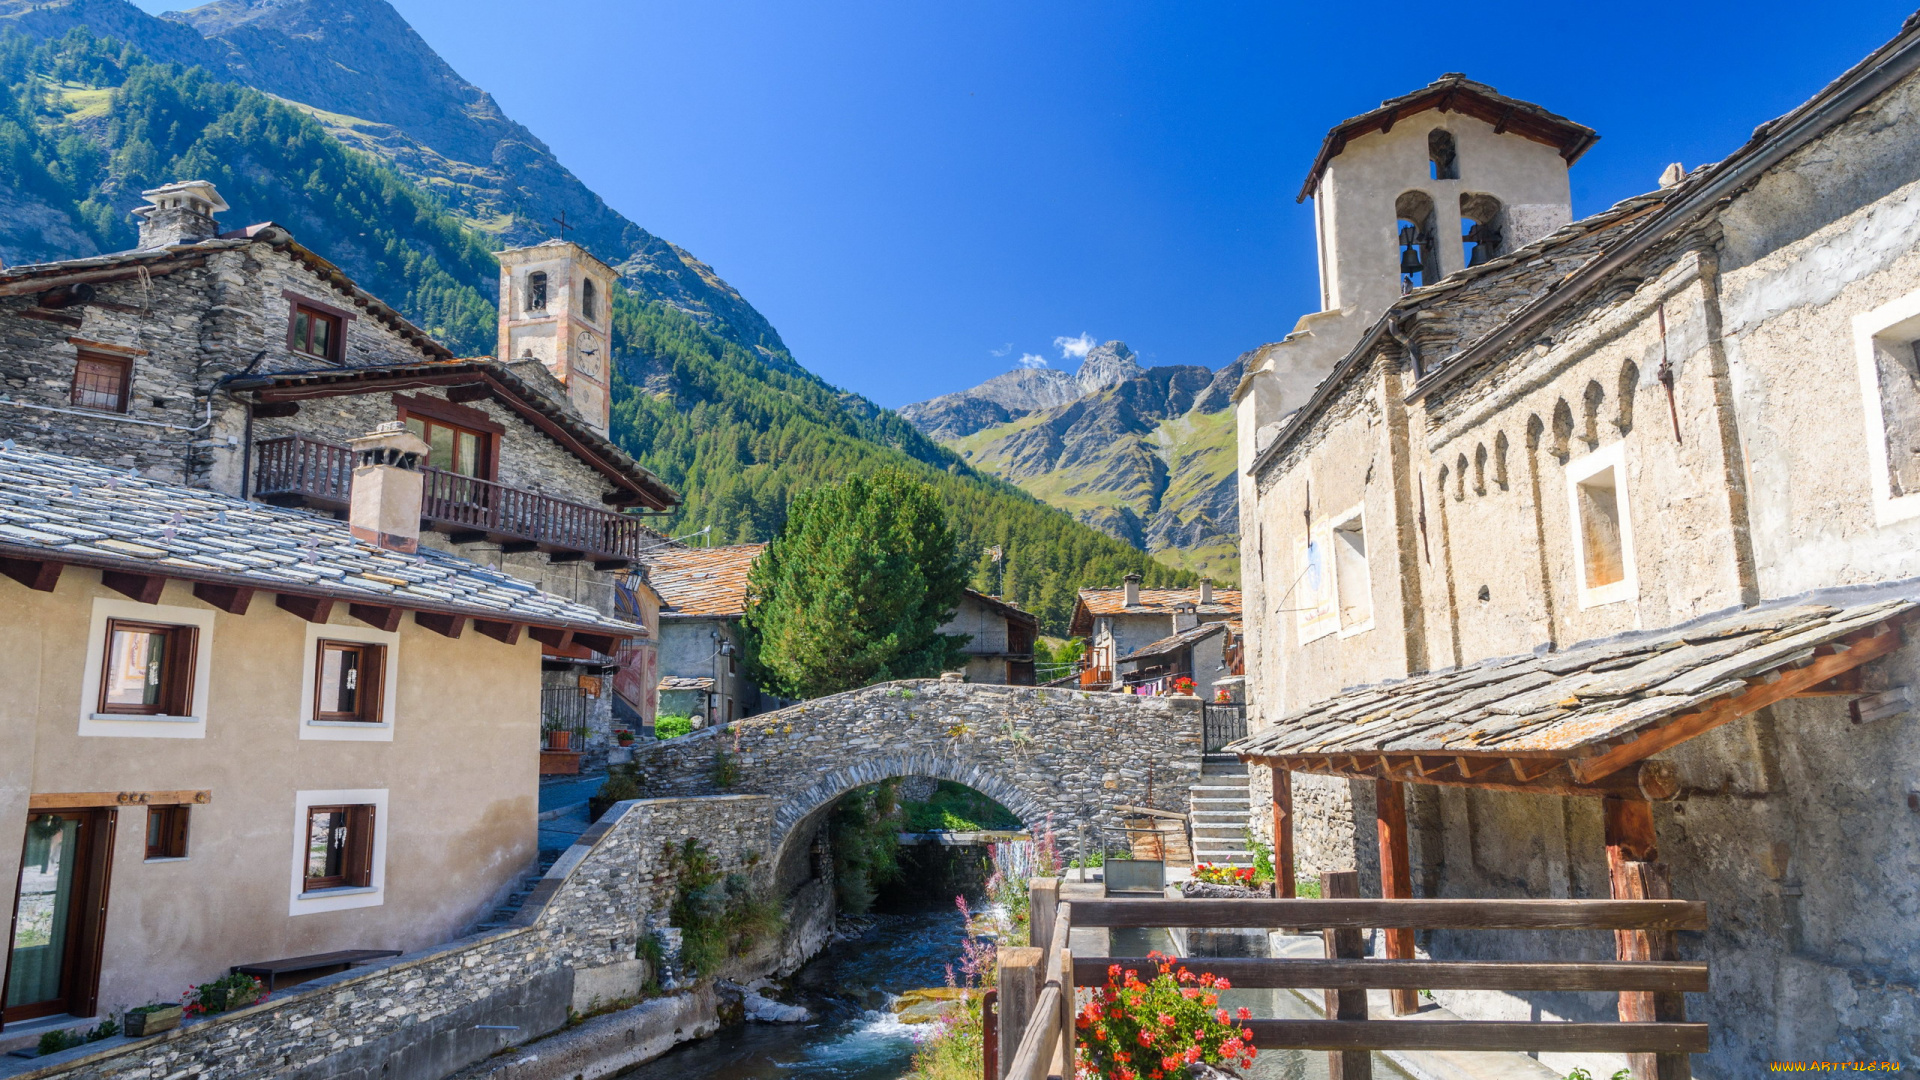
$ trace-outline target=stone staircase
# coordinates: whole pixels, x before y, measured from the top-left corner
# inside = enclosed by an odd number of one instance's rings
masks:
[[[1250,794],[1247,767],[1232,754],[1208,754],[1203,757],[1200,781],[1190,789],[1189,818],[1195,862],[1251,866],[1254,858],[1246,843],[1246,834],[1250,821]]]
[[[541,850],[537,868],[520,882],[513,893],[504,900],[498,908],[473,928],[472,932],[486,932],[501,929],[510,924],[540,881],[564,852],[560,850]]]

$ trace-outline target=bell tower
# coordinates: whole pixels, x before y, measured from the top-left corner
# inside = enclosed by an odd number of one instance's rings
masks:
[[[505,250],[496,254],[501,268],[498,353],[501,362],[538,359],[567,390],[568,400],[587,422],[604,436],[610,424],[610,360],[611,298],[617,280],[613,270],[579,245],[555,238],[533,246]]]

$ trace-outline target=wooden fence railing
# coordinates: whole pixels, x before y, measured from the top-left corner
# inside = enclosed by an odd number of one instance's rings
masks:
[[[1705,904],[1678,900],[1143,899],[1058,901],[1058,881],[1038,878],[1033,884],[1032,913],[1036,948],[1002,950],[1000,966],[1000,1076],[1024,1080],[1073,1076],[1075,986],[1103,986],[1109,964],[1151,975],[1147,958],[1105,957],[1073,959],[1066,940],[1074,927],[1305,928],[1324,932],[1326,959],[1182,958],[1175,963],[1226,977],[1237,989],[1318,988],[1327,993],[1325,1020],[1246,1020],[1259,1049],[1327,1050],[1337,1080],[1368,1080],[1373,1050],[1620,1052],[1629,1054],[1638,1080],[1685,1080],[1690,1074],[1689,1054],[1708,1051],[1708,1025],[1683,1022],[1468,1021],[1368,1019],[1367,990],[1455,989],[1616,992],[1628,998],[1707,992],[1707,964],[1658,961],[1548,962],[1400,960],[1364,958],[1363,933],[1369,929],[1450,929],[1608,930],[1629,934],[1706,930]],[[1331,898],[1357,892],[1356,873],[1322,874],[1323,891]]]

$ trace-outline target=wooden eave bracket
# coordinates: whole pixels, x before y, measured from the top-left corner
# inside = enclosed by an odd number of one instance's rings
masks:
[[[451,639],[460,638],[467,622],[466,616],[424,611],[415,611],[414,616],[416,624]]]
[[[476,618],[473,622],[473,628],[477,633],[509,645],[517,644],[523,628],[519,623],[484,620]]]
[[[229,614],[244,616],[247,612],[256,589],[250,587],[199,582],[193,585],[193,596],[212,606]]]
[[[349,612],[355,619],[388,633],[397,631],[405,609],[393,606],[353,603],[349,607]]]
[[[56,587],[64,567],[63,563],[47,560],[34,560],[0,556],[0,572],[31,589],[44,592],[52,592]]]
[[[155,575],[116,570],[102,570],[103,584],[143,604],[158,604],[167,579],[165,575]]]
[[[310,597],[283,593],[276,596],[277,606],[309,622],[323,624],[329,621],[335,602],[332,597]]]

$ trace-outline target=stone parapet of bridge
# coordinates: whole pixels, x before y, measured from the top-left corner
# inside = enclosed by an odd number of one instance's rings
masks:
[[[925,776],[964,784],[998,801],[1032,829],[1051,823],[1064,850],[1073,851],[1084,825],[1117,843],[1123,835],[1119,806],[1152,806],[1183,811],[1200,772],[1202,710],[1197,699],[917,680],[887,683],[812,700],[785,709],[636,748],[634,760],[647,795],[762,794],[776,797],[773,844],[779,850],[790,835],[810,835],[812,820],[850,790],[896,777]]]

